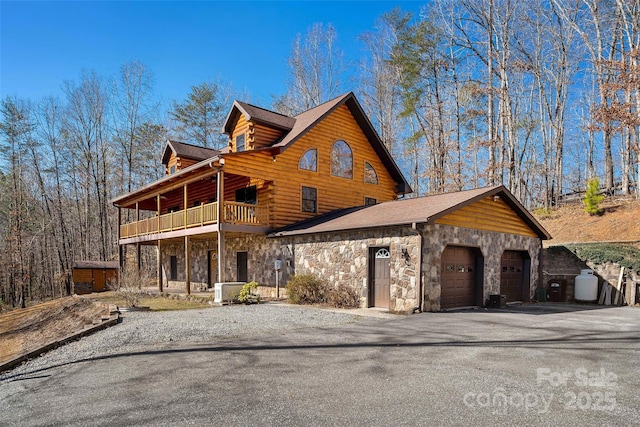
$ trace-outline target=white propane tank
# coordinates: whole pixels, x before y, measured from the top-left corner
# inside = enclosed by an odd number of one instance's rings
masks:
[[[575,281],[575,299],[578,301],[592,302],[597,300],[598,280],[592,269],[582,269],[580,275],[576,276]]]

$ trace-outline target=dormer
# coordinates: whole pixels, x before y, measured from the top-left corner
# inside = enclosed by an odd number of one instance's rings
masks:
[[[229,152],[238,152],[258,149],[270,146],[278,141],[292,129],[296,121],[296,119],[268,110],[235,100],[228,114],[223,127],[223,133],[229,137]]]
[[[220,153],[218,150],[211,149],[168,139],[162,158],[162,163],[165,167],[165,174],[170,175],[175,173],[185,168],[201,161],[215,156]]]

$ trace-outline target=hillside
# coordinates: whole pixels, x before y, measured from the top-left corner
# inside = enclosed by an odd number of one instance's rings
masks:
[[[633,199],[627,199],[619,197],[612,197],[605,200],[600,206],[605,210],[601,216],[590,216],[585,212],[582,204],[567,205],[559,208],[554,208],[548,215],[535,215],[538,220],[552,236],[551,240],[545,242],[545,246],[564,243],[585,242],[640,242],[640,201]]]

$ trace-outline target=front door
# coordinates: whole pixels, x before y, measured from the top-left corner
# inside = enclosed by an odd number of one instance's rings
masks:
[[[390,296],[390,254],[388,248],[384,247],[385,248],[374,248],[372,251],[373,271],[372,288],[373,293],[372,298],[373,306],[376,307],[389,308]]]
[[[247,282],[248,280],[247,256],[247,252],[237,252],[237,282]]]
[[[209,266],[208,271],[209,271],[208,278],[208,287],[211,288],[218,281],[217,276],[217,266],[218,268],[217,259],[217,250],[210,250],[208,253],[208,262]]]

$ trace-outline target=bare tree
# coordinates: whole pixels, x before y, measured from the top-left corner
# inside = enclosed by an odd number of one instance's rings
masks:
[[[291,53],[288,61],[290,77],[287,93],[274,101],[274,108],[281,114],[294,115],[307,110],[331,99],[339,95],[341,90],[341,76],[344,71],[342,63],[342,53],[336,46],[337,35],[335,29],[329,23],[326,27],[320,23],[315,23],[307,32],[303,38],[299,33],[293,44]]]

